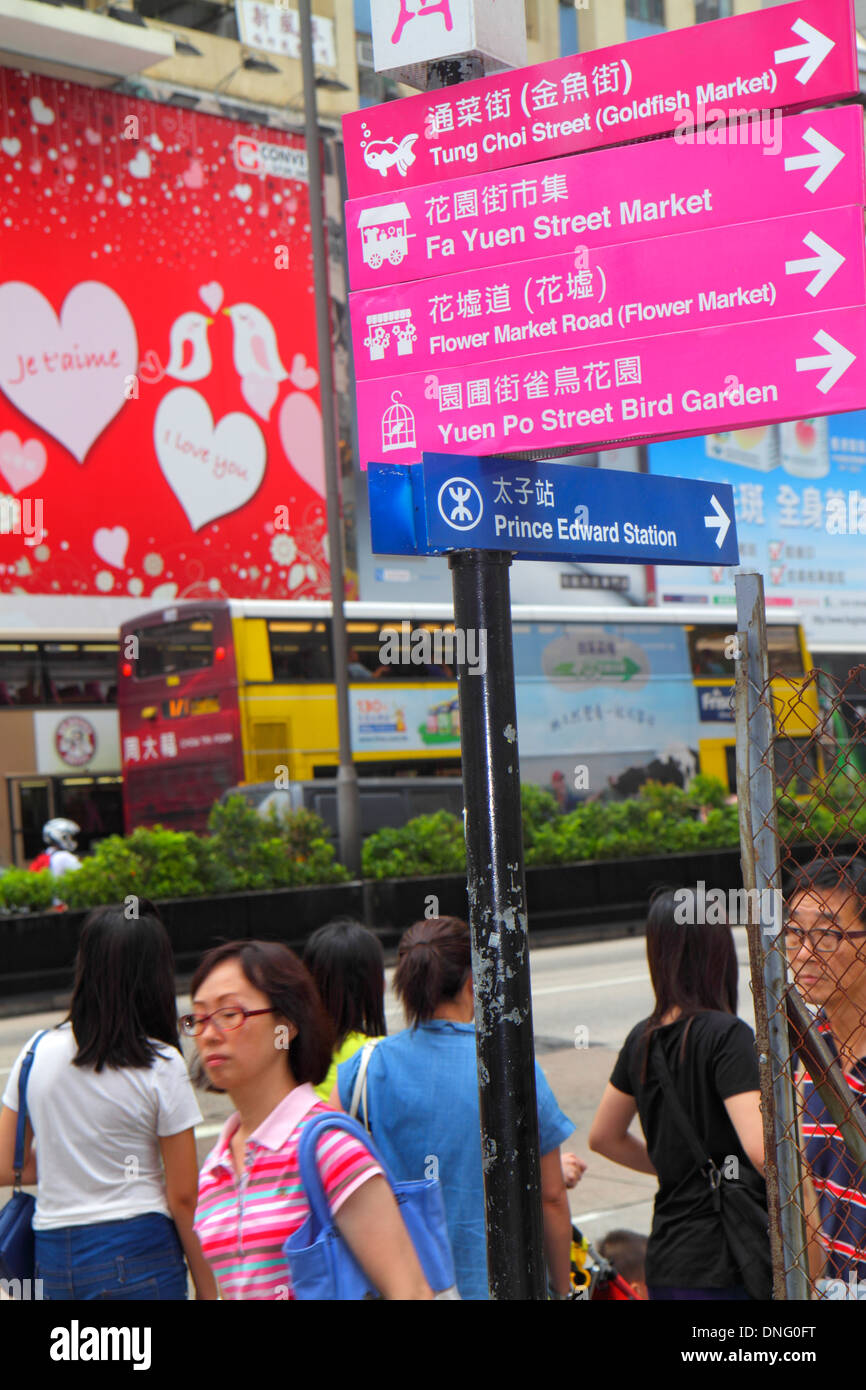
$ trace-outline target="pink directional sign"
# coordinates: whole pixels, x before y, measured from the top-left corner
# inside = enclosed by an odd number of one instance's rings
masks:
[[[669,138],[487,175],[478,175],[405,191],[397,202],[388,195],[349,202],[345,207],[351,285],[359,290],[560,253],[750,221],[771,211],[776,217],[866,201],[862,113],[858,107],[806,113],[752,129],[765,143],[679,144]]]
[[[431,371],[571,347],[803,313],[818,307],[832,309],[866,302],[866,253],[861,206],[839,208],[667,237],[520,262],[350,295],[356,378],[398,378],[400,371]]]
[[[591,449],[642,437],[663,438],[681,434],[697,434],[866,408],[866,308],[853,307],[602,344],[530,354],[504,362],[489,362],[357,383],[361,466],[374,460],[404,464],[420,461],[422,450],[487,456],[543,448]]]
[[[803,109],[859,93],[852,0],[804,0],[798,3],[700,25],[423,94],[346,115],[343,122],[349,192],[353,198],[381,191],[401,197],[408,188],[452,177],[457,170],[491,171],[711,123],[726,114],[747,109]]]

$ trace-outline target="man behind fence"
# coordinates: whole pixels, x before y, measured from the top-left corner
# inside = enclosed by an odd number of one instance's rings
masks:
[[[818,1009],[817,1029],[842,1067],[851,1095],[851,1107],[859,1105],[866,1115],[866,860],[854,857],[847,860],[828,858],[814,860],[796,871],[786,889],[786,944],[793,981],[807,1003]],[[817,1206],[820,1229],[824,1277],[837,1285],[818,1285],[831,1296],[866,1298],[866,1177],[848,1149],[807,1072],[799,1075],[804,1106],[801,1129],[805,1158]],[[812,1275],[820,1273],[813,1258]]]

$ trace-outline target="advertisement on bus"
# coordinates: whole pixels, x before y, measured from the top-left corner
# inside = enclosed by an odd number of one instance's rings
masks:
[[[587,766],[582,792],[617,787],[623,775],[640,776],[645,772],[682,783],[697,771],[701,719],[684,628],[677,624],[649,625],[524,623],[516,621],[513,630],[521,768],[526,780],[545,783],[559,773],[573,783],[575,764]],[[357,754],[460,753],[460,726],[456,687],[389,690],[381,684],[374,690],[351,689],[352,744]]]

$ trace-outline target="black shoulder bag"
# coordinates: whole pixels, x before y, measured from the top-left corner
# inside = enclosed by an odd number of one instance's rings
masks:
[[[659,1044],[652,1051],[657,1060],[657,1072],[677,1125],[711,1190],[715,1209],[719,1214],[723,1235],[730,1254],[740,1273],[740,1280],[751,1298],[760,1301],[772,1300],[772,1270],[766,1205],[744,1182],[725,1178],[699,1138],[676,1091],[673,1079],[662,1049]]]

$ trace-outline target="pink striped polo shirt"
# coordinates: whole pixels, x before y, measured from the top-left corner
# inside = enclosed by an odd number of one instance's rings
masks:
[[[310,1083],[297,1086],[271,1113],[246,1142],[244,1177],[236,1176],[229,1143],[240,1122],[237,1112],[227,1120],[215,1147],[202,1166],[194,1225],[205,1256],[214,1271],[222,1298],[233,1300],[274,1300],[294,1298],[282,1245],[290,1234],[299,1228],[310,1213],[298,1166],[298,1145],[305,1122],[322,1113],[333,1113],[332,1107],[318,1100]],[[326,1195],[333,1213],[368,1179],[383,1172],[365,1146],[347,1133],[337,1130],[323,1134],[316,1144],[316,1156]]]

